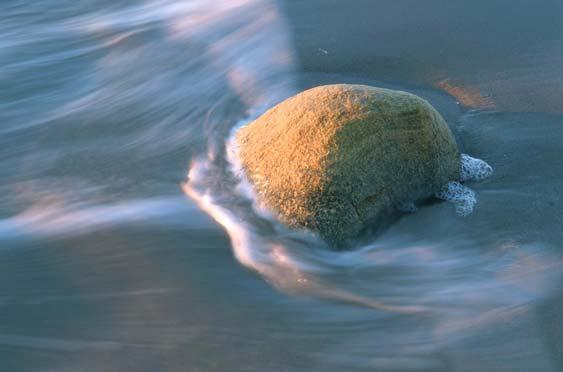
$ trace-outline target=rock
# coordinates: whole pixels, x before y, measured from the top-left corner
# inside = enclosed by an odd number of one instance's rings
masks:
[[[338,84],[318,87],[303,92],[282,102],[237,132],[238,155],[245,173],[257,192],[259,200],[268,208],[278,214],[281,221],[292,227],[303,227],[316,232],[331,244],[339,244],[355,236],[368,224],[374,225],[383,221],[401,206],[429,197],[438,192],[448,181],[460,179],[460,156],[454,137],[441,115],[426,101],[410,93],[359,85]]]

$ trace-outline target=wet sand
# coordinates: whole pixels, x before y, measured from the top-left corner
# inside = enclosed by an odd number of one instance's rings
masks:
[[[563,113],[563,31],[561,25],[563,18],[563,4],[556,0],[547,0],[539,2],[503,0],[494,2],[480,1],[449,2],[438,0],[420,2],[387,0],[381,1],[360,0],[350,4],[334,0],[321,1],[286,1],[285,6],[294,36],[295,46],[304,71],[349,72],[379,78],[399,79],[404,82],[418,82],[437,87],[458,87],[481,97],[466,101],[481,106],[493,106],[500,111]]]

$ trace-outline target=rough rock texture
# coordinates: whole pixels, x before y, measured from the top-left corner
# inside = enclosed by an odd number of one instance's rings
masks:
[[[330,243],[339,243],[358,234],[367,223],[376,223],[400,206],[432,195],[450,180],[460,180],[460,157],[454,137],[440,114],[426,101],[409,93],[359,85],[338,84],[318,87],[303,92],[282,102],[237,132],[238,154],[245,172],[265,206],[278,213],[281,220],[292,227],[303,227],[317,232]]]

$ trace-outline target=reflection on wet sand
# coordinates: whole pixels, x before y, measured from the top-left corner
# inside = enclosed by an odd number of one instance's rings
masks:
[[[454,84],[451,79],[444,79],[436,82],[436,87],[445,91],[452,96],[461,104],[469,108],[482,109],[492,109],[495,105],[493,99],[489,96],[484,95],[476,88],[459,85]]]

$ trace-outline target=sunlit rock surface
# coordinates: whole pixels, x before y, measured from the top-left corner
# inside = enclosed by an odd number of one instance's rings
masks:
[[[440,114],[426,101],[409,93],[359,85],[338,84],[318,87],[303,92],[281,103],[238,131],[236,138],[239,158],[246,175],[254,186],[261,202],[277,214],[280,220],[292,227],[303,227],[316,232],[330,243],[339,243],[356,235],[367,225],[376,226],[395,210],[415,201],[429,197],[438,192],[448,181],[460,179],[460,155],[453,135]]]

